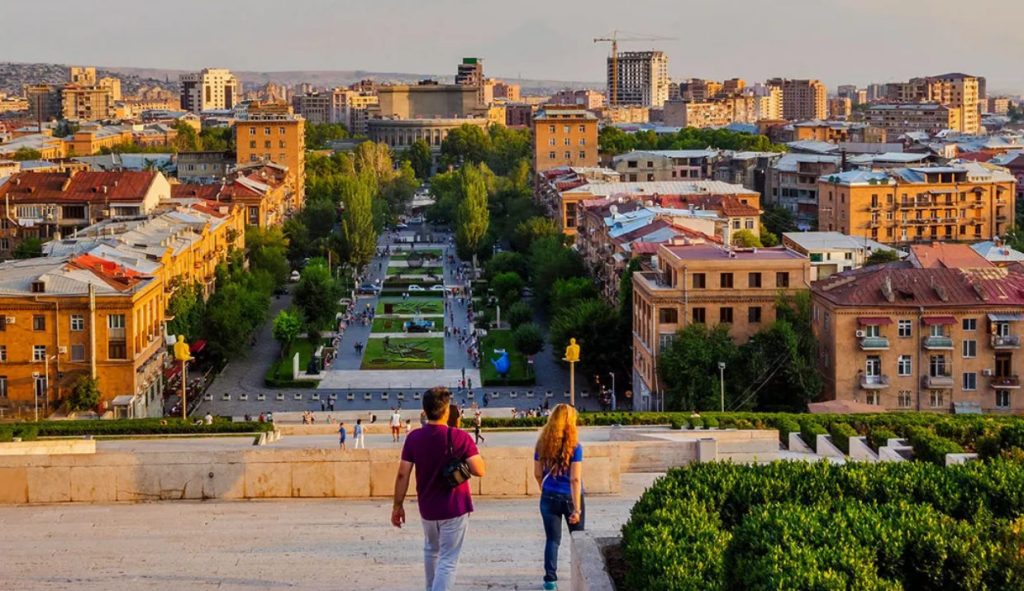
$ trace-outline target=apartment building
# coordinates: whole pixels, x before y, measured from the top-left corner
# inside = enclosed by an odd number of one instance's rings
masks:
[[[818,180],[823,176],[838,172],[840,165],[841,156],[833,155],[787,153],[779,157],[769,169],[766,176],[765,201],[785,208],[792,212],[798,224],[809,228],[818,218]]]
[[[776,303],[780,294],[792,295],[809,287],[811,280],[811,267],[807,257],[784,248],[754,249],[727,248],[712,244],[673,245],[660,244],[657,251],[657,269],[633,273],[633,385],[638,409],[648,409],[651,396],[662,390],[658,373],[658,359],[662,351],[671,344],[677,332],[690,324],[729,325],[729,333],[736,342],[743,343],[759,330],[770,325],[776,318]]]
[[[611,168],[620,173],[622,179],[629,182],[646,181],[666,181],[688,179],[711,179],[713,166],[721,152],[713,149],[706,150],[668,150],[634,151],[612,157]]]
[[[597,109],[606,106],[605,95],[602,93],[591,89],[571,90],[566,89],[557,92],[551,96],[548,105],[579,105],[586,109],[591,110]]]
[[[233,152],[217,151],[200,151],[198,152],[178,152],[177,157],[177,178],[183,183],[213,183],[225,178],[236,168],[236,156]]]
[[[241,98],[241,87],[236,77],[227,69],[215,69],[207,68],[199,72],[183,74],[179,77],[180,87],[180,104],[182,109],[196,113],[218,110],[229,110],[239,103]]]
[[[847,97],[834,97],[829,99],[828,104],[828,109],[829,117],[833,119],[845,119],[850,117],[852,113],[853,101]]]
[[[505,82],[500,80],[494,81],[492,92],[494,100],[515,103],[521,101],[521,88],[519,84]]]
[[[4,210],[3,220],[0,224],[0,258],[10,258],[15,248],[26,238],[48,239],[57,235],[65,236],[101,220],[137,217],[153,212],[160,200],[170,198],[170,184],[160,172],[81,172],[70,170],[66,172],[19,172],[0,185],[0,202]]]
[[[455,84],[474,88],[477,94],[477,98],[478,104],[482,106],[490,104],[493,100],[493,86],[490,87],[490,97],[487,96],[483,63],[483,59],[475,57],[466,57],[457,67],[457,71],[455,79]]]
[[[958,112],[959,127],[951,128],[967,134],[976,134],[980,129],[980,99],[984,96],[982,78],[961,73],[950,73],[937,76],[914,78],[904,83],[892,83],[886,85],[886,95],[888,100],[901,103],[929,102],[938,103]]]
[[[236,120],[235,124],[237,163],[241,165],[259,162],[273,162],[287,167],[290,185],[294,188],[290,209],[300,209],[305,199],[305,119],[301,116],[295,115],[289,106],[281,104],[252,103]]]
[[[789,249],[807,256],[811,263],[812,271],[812,280],[824,279],[834,274],[862,267],[871,253],[883,250],[894,251],[893,249],[874,241],[857,238],[837,232],[825,232],[810,231],[806,232],[790,232],[782,234],[782,245]]]
[[[375,93],[368,91],[359,91],[347,89],[334,89],[331,94],[332,105],[330,122],[344,124],[352,134],[365,135],[367,131],[367,122],[370,117],[370,111],[378,105],[378,98]]]
[[[827,92],[826,86],[820,80],[800,80],[776,78],[768,81],[766,86],[778,88],[782,91],[782,117],[789,120],[826,119],[828,115]]]
[[[294,212],[293,188],[291,184],[291,178],[286,167],[273,163],[258,162],[240,165],[213,183],[199,184],[185,183],[171,186],[171,200],[182,201],[200,199],[210,203],[239,205],[242,209],[244,224],[264,229],[283,224],[284,220]]]
[[[943,267],[917,268],[910,263],[895,263],[836,274],[812,285],[812,324],[821,349],[817,363],[824,378],[824,400],[849,400],[878,406],[880,410],[953,412],[1018,413],[1024,411],[1020,378],[1024,365],[1020,351],[1024,305],[1024,275],[1018,266],[962,269]]]
[[[928,241],[973,241],[988,240],[1002,235],[1014,222],[1016,179],[1006,169],[982,163],[964,162],[943,167],[935,166],[840,172],[818,178],[818,228],[824,231],[836,231],[889,244]]]
[[[922,132],[932,135],[944,130],[961,130],[960,110],[934,102],[908,103],[877,104],[867,107],[861,114],[863,121],[872,126],[885,129],[890,137],[895,138],[913,132]]]
[[[332,118],[334,99],[333,94],[323,93],[316,91],[312,91],[307,93],[298,94],[292,97],[292,105],[295,114],[300,115],[310,124],[321,124],[332,123],[331,116]]]
[[[84,86],[72,84],[64,87],[61,91],[61,111],[64,119],[76,122],[100,121],[113,118],[115,113],[113,95],[110,87],[92,86]]]
[[[596,167],[599,159],[598,146],[598,118],[591,112],[583,108],[570,106],[549,106],[538,109],[533,118],[533,135],[534,147],[533,169],[538,172],[564,166],[573,167]]]
[[[609,92],[609,104],[614,105],[637,105],[647,107],[661,107],[668,98],[669,85],[668,68],[668,56],[660,51],[619,52],[616,59],[609,57],[607,63],[607,85]]]

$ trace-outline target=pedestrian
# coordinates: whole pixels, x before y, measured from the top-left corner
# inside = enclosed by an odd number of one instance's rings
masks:
[[[320,402],[321,410],[322,412],[326,411],[326,401],[322,400]]]
[[[339,435],[339,446],[341,450],[346,450],[346,439],[347,435],[345,427],[345,423],[343,421],[339,423],[339,427],[338,431]]]
[[[328,410],[332,412],[335,410],[335,403],[333,398],[329,400],[328,405]]]
[[[427,591],[449,591],[454,588],[459,557],[469,524],[469,514],[473,511],[473,507],[468,477],[457,484],[445,476],[449,464],[461,460],[463,466],[471,476],[484,477],[485,464],[471,438],[462,430],[446,428],[450,406],[451,394],[446,388],[439,387],[426,391],[422,400],[424,411],[429,421],[425,427],[418,429],[407,437],[401,453],[401,461],[396,478],[391,523],[399,529],[406,520],[404,504],[412,472],[415,467],[417,500],[424,533],[424,566]]]
[[[544,590],[556,590],[558,555],[562,532],[561,523],[564,517],[570,533],[583,530],[585,525],[585,505],[582,480],[583,460],[583,449],[579,441],[576,410],[567,404],[558,404],[555,408],[538,438],[534,456],[534,475],[541,490],[540,511],[546,538],[544,550]]]
[[[474,422],[475,442],[477,445],[486,440],[481,436],[482,418],[482,413],[478,410],[475,414]]]
[[[393,442],[400,442],[400,434],[402,423],[402,419],[400,411],[393,407],[390,421],[390,425]]]
[[[362,419],[357,419],[353,429],[354,449],[365,449],[365,445],[364,428],[361,423]]]

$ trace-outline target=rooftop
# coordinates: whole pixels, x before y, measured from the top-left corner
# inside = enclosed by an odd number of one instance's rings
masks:
[[[917,267],[924,268],[943,268],[964,269],[993,267],[992,263],[987,260],[966,244],[936,242],[929,244],[911,244],[909,260]]]
[[[150,171],[92,172],[72,172],[65,173],[37,172],[22,172],[11,175],[6,183],[0,186],[0,198],[8,197],[15,202],[47,203],[58,202],[89,202],[97,200],[114,201],[138,201],[143,199],[159,173]]]
[[[671,255],[680,260],[719,260],[723,261],[734,260],[749,261],[772,260],[801,260],[806,259],[803,255],[782,247],[764,248],[727,248],[720,246],[708,244],[681,245],[665,245],[664,247]]]
[[[942,307],[1009,306],[1024,306],[1024,273],[1006,268],[995,267],[979,269],[915,268],[908,261],[868,267],[834,274],[824,280],[813,283],[811,289],[814,294],[841,306],[863,306],[896,307],[915,309],[926,306]]]
[[[790,240],[795,244],[808,251],[835,250],[895,250],[890,247],[872,240],[847,235],[840,232],[814,231],[815,232],[789,232],[783,234],[784,239]]]
[[[1016,250],[1001,242],[989,241],[986,241],[973,244],[970,247],[976,252],[987,260],[994,263],[1024,262],[1024,253]]]
[[[0,296],[40,295],[39,289],[33,289],[35,284],[42,283],[45,295],[86,295],[91,285],[97,295],[113,295],[130,292],[135,288],[148,282],[151,278],[110,260],[90,255],[56,257],[46,257],[0,262]]]
[[[702,194],[711,195],[744,195],[755,196],[759,194],[742,186],[713,180],[689,180],[685,181],[614,182],[592,182],[570,190],[565,194],[582,193],[603,196],[621,195],[698,195]]]

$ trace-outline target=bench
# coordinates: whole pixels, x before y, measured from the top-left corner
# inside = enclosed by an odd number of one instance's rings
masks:
[[[283,393],[278,393],[275,395],[275,399],[278,401],[282,401],[286,398],[285,397]]]
[[[353,401],[354,399],[354,393],[350,392],[346,394],[346,397],[347,401]]]
[[[266,400],[266,394],[262,393],[261,393],[257,395],[257,401],[258,401],[262,402]]]

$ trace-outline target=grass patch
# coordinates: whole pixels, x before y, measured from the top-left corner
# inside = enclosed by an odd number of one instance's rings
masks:
[[[415,253],[420,256],[425,257],[432,257],[439,260],[442,255],[441,249],[436,249],[433,248],[429,249],[416,250]],[[412,253],[408,251],[403,251],[391,254],[390,258],[394,260],[408,260],[411,256]]]
[[[305,372],[316,347],[305,339],[300,339],[293,342],[289,354],[283,359],[276,359],[268,369],[265,375],[265,385],[273,387],[315,387],[317,382],[306,380],[292,381],[292,359],[295,353],[299,353],[299,372]]]
[[[401,275],[405,276],[416,275],[430,275],[441,276],[443,271],[441,267],[437,266],[426,266],[417,268],[405,267],[397,267],[389,266],[387,270],[387,276],[396,276]]]
[[[403,332],[403,323],[411,319],[405,318],[383,317],[376,317],[373,321],[371,329],[371,333],[399,333]],[[445,320],[443,316],[426,316],[422,319],[434,322],[434,332],[440,332],[444,331]]]
[[[481,344],[481,356],[480,369],[481,377],[484,386],[522,385],[531,385],[535,383],[535,377],[529,371],[526,357],[515,349],[511,330],[491,330]],[[504,349],[508,352],[511,364],[510,371],[505,379],[500,377],[490,360],[499,357],[494,351],[496,349]]]
[[[385,338],[370,338],[367,342],[363,357],[361,369],[444,369],[444,343],[443,338],[414,338],[390,339],[389,347],[385,349]]]
[[[398,297],[382,297],[378,302],[376,310],[376,314],[387,314],[385,307],[386,304],[393,304],[391,314],[424,315],[440,315],[444,314],[444,304],[443,299],[436,297],[412,297],[405,299]]]

